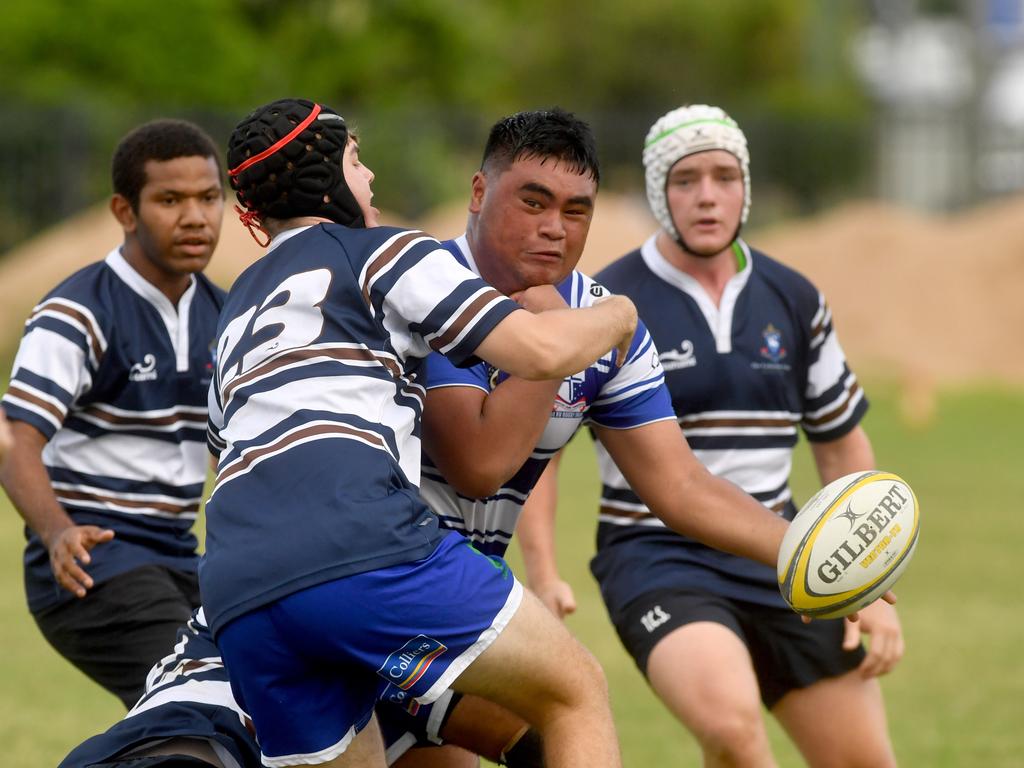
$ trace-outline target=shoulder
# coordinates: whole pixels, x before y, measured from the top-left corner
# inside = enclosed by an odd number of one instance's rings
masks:
[[[111,310],[122,302],[116,301],[120,292],[129,290],[105,262],[101,261],[86,266],[64,279],[41,299],[33,310],[33,316],[45,310],[62,311],[72,317],[83,315],[92,323],[105,328],[111,326]]]
[[[812,282],[802,273],[755,248],[748,246],[751,255],[754,262],[754,268],[765,281],[786,292],[817,296],[818,290]]]

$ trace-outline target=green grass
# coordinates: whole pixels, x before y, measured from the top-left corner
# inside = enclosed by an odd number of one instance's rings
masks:
[[[873,439],[880,467],[901,474],[913,485],[922,506],[922,537],[915,559],[897,589],[908,648],[906,659],[883,683],[897,755],[904,767],[1020,766],[1024,743],[1018,706],[1024,699],[1024,667],[1018,660],[1024,640],[1024,621],[1014,589],[1018,548],[1024,540],[1024,474],[1021,470],[1020,434],[1024,434],[1024,392],[993,389],[941,395],[934,422],[927,428],[913,428],[901,422],[894,389],[874,386],[874,404],[866,425]],[[3,500],[0,521],[0,609],[3,654],[0,662],[0,742],[5,745],[6,766],[54,766],[73,745],[107,726],[123,713],[119,703],[63,661],[46,645],[24,607],[20,559],[23,542],[18,517]],[[596,470],[588,439],[575,440],[565,461],[558,531],[563,572],[575,587],[580,606],[569,627],[595,652],[607,672],[626,766],[700,765],[694,742],[656,700],[616,640],[586,566],[593,547],[597,495]],[[817,487],[806,450],[800,449],[795,485],[799,498],[806,498]],[[781,766],[801,765],[800,757],[773,724],[769,731]]]

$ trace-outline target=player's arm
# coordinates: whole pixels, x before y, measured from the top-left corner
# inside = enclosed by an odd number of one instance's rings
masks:
[[[60,586],[82,598],[93,585],[92,579],[81,566],[90,563],[89,551],[98,544],[113,539],[114,531],[89,525],[84,526],[76,525],[59,503],[53,491],[41,456],[48,439],[37,428],[25,422],[15,420],[11,424],[14,444],[6,462],[0,470],[0,482],[26,524],[38,535],[49,552],[51,567]]]
[[[423,418],[423,448],[450,485],[463,495],[473,498],[485,498],[494,494],[527,460],[540,439],[549,419],[553,402],[562,379],[531,381],[509,376],[491,391],[457,382],[429,388]],[[520,296],[520,303],[532,313],[554,308],[566,308],[565,302],[553,287],[547,286],[547,290],[527,291]],[[428,364],[428,387],[437,374],[437,365],[444,365],[433,356],[434,368]]]
[[[556,309],[535,314],[521,311],[513,312],[500,321],[476,348],[475,354],[499,369],[528,380],[560,379],[583,370],[613,348],[617,350],[617,360],[621,365],[632,342],[637,322],[636,308],[629,299],[621,296],[611,296],[590,307],[578,309]],[[539,289],[531,288],[523,294]]]
[[[710,473],[692,453],[677,423],[665,420],[634,428],[617,430],[594,425],[595,432],[631,487],[652,512],[670,527],[709,546],[776,567],[778,549],[789,524],[733,484]]]
[[[877,600],[859,611],[859,622],[846,621],[843,648],[854,649],[860,642],[862,632],[870,636],[868,651],[859,668],[863,676],[870,677],[885,674],[892,670],[901,659],[905,650],[905,644],[897,611],[894,606],[883,600]],[[810,442],[822,486],[846,474],[874,468],[875,462],[871,443],[864,429],[859,425],[835,440]]]
[[[523,559],[527,580],[527,585],[555,615],[561,618],[575,611],[577,606],[571,586],[563,580],[558,572],[555,539],[555,521],[558,493],[558,475],[561,452],[551,460],[526,502],[516,529],[516,536]]]
[[[1,467],[7,455],[11,450],[13,439],[11,431],[4,410],[0,407],[0,465]]]

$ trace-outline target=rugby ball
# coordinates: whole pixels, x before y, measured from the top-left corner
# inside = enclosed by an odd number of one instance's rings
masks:
[[[916,497],[909,485],[897,475],[879,471],[865,471],[846,475],[826,485],[802,507],[792,522],[780,547],[777,571],[780,589],[785,600],[795,612],[818,618],[833,618],[849,615],[877,599],[895,583],[910,561],[919,537],[919,509]]]

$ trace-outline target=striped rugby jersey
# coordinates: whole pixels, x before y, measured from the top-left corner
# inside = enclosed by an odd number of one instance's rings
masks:
[[[661,420],[674,418],[657,353],[643,324],[639,323],[625,363],[620,369],[614,366],[614,351],[597,361],[586,370],[565,379],[555,399],[548,424],[537,446],[525,464],[491,498],[473,499],[460,495],[447,483],[426,454],[423,458],[424,471],[421,494],[438,516],[443,527],[460,531],[472,540],[477,548],[488,554],[503,554],[507,548],[523,506],[551,457],[564,447],[583,423],[588,422],[615,429],[628,429]],[[507,377],[484,363],[460,370],[438,354],[427,359],[428,387],[467,386],[489,392]],[[608,292],[591,278],[574,271],[556,287],[572,308],[588,307]],[[478,271],[464,235],[443,244],[474,271]]]
[[[76,523],[114,529],[116,538],[93,549],[88,569],[96,584],[143,565],[154,564],[194,572],[197,565],[196,540],[191,530],[199,509],[207,467],[206,450],[207,391],[212,375],[212,344],[224,292],[198,274],[175,308],[161,292],[133,269],[116,248],[102,261],[86,267],[62,282],[36,306],[26,324],[3,405],[9,417],[32,425],[49,439],[42,456],[58,500]],[[54,581],[47,551],[37,536],[26,529],[25,577],[29,608],[34,612],[75,598]]]
[[[633,299],[660,352],[667,384],[681,428],[698,459],[714,474],[728,479],[785,518],[792,519],[796,511],[788,483],[799,427],[810,441],[828,441],[845,435],[860,422],[869,404],[847,363],[832,323],[832,314],[821,293],[804,276],[738,241],[746,265],[728,283],[717,308],[695,279],[672,266],[658,251],[653,235],[642,247],[610,265],[598,277],[609,289]],[[663,588],[698,588],[728,597],[783,607],[773,568],[706,547],[665,528],[632,491],[608,454],[598,447],[603,488],[598,531],[598,552],[590,565],[611,608],[620,608],[645,592]]]
[[[106,731],[87,740],[73,750],[57,768],[81,768],[129,757],[131,753],[176,737],[201,740],[207,742],[227,768],[242,768],[260,765],[261,757],[250,718],[239,706],[232,695],[229,679],[218,650],[206,625],[202,609],[198,609],[179,631],[173,651],[153,666],[148,674],[144,694],[125,717]]]
[[[357,229],[325,224],[286,232],[274,239],[269,252],[240,276],[230,291],[219,325],[215,381],[210,394],[210,444],[219,459],[217,483],[207,504],[207,550],[199,569],[203,603],[214,632],[233,618],[304,588],[349,575],[429,556],[444,535],[418,494],[420,467],[420,424],[425,392],[419,380],[422,358],[437,350],[459,364],[477,362],[472,353],[496,325],[519,307],[478,278],[425,233],[388,227]]]

